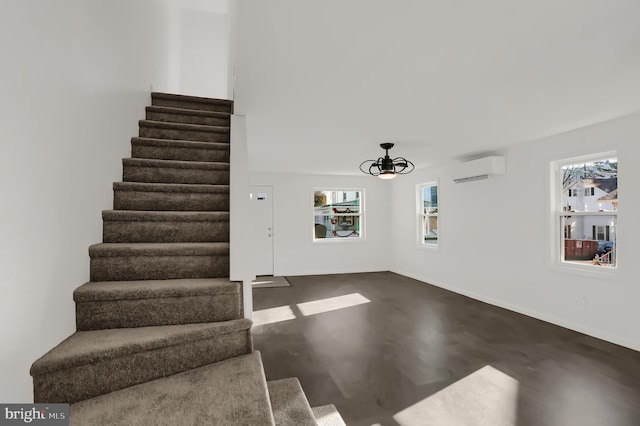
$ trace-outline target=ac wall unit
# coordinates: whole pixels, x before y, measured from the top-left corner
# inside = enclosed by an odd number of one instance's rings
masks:
[[[504,156],[489,156],[458,164],[459,165],[453,176],[454,183],[460,183],[484,179],[494,176],[506,174],[506,162]]]

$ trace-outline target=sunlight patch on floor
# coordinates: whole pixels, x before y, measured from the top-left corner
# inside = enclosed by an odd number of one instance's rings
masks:
[[[284,321],[291,320],[297,318],[290,306],[286,305],[284,306],[277,307],[256,311],[253,312],[253,325],[256,326],[274,323]]]
[[[370,300],[358,293],[354,293],[345,295],[296,304],[298,308],[304,316],[308,316],[350,307],[366,303],[370,303]]]
[[[350,307],[360,305],[366,303],[370,303],[370,300],[358,293],[351,294],[301,303],[296,305],[304,317],[308,316]],[[257,326],[296,319],[297,317],[295,313],[290,306],[286,305],[253,312],[253,325]]]
[[[402,426],[416,426],[420,425],[441,426],[459,425],[464,426],[516,426],[517,420],[518,381],[490,366],[485,366],[436,393],[399,412],[392,417]]]

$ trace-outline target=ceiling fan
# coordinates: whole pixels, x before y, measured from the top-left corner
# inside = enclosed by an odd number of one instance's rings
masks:
[[[393,179],[399,174],[407,174],[413,171],[415,167],[413,163],[402,157],[398,157],[391,159],[388,154],[389,149],[393,147],[395,143],[383,143],[379,145],[386,151],[384,157],[380,157],[376,160],[366,160],[360,164],[360,170],[364,173],[384,179]]]

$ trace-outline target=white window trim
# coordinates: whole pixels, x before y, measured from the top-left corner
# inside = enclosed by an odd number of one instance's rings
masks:
[[[441,198],[439,180],[437,179],[432,181],[421,183],[416,185],[416,213],[417,221],[416,244],[418,249],[432,251],[439,251],[440,247],[440,232],[442,224],[441,225],[440,210],[440,202]],[[423,196],[422,192],[424,187],[436,186],[438,189],[438,239],[436,244],[426,244],[423,240],[423,204]]]
[[[593,154],[579,155],[559,160],[550,160],[550,214],[549,219],[551,224],[550,231],[550,251],[552,268],[554,271],[594,278],[605,277],[616,281],[620,276],[619,256],[615,267],[605,267],[594,265],[571,263],[564,260],[564,230],[560,219],[567,213],[562,211],[562,192],[560,185],[562,178],[562,167],[576,163],[597,161],[606,158],[618,158],[618,166],[620,162],[617,151],[608,151]],[[618,216],[618,210],[614,212],[572,212],[572,215],[585,215],[592,216],[599,215]],[[619,246],[618,240],[615,246]]]
[[[365,201],[365,188],[345,188],[341,187],[337,188],[325,187],[314,187],[311,191],[311,211],[310,215],[311,219],[311,223],[310,228],[312,232],[312,244],[353,244],[362,243],[366,241],[365,224],[366,220]],[[360,228],[359,237],[353,238],[315,238],[314,228],[315,224],[315,210],[313,194],[317,191],[360,192]]]

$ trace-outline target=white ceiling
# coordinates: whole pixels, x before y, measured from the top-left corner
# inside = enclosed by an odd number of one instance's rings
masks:
[[[252,169],[331,174],[358,174],[359,162],[383,155],[379,142],[396,142],[391,156],[404,156],[421,167],[501,149],[519,143],[613,119],[640,111],[640,0],[489,0],[481,1],[385,0],[244,0],[236,4],[235,96],[237,113],[247,115],[250,162]]]

